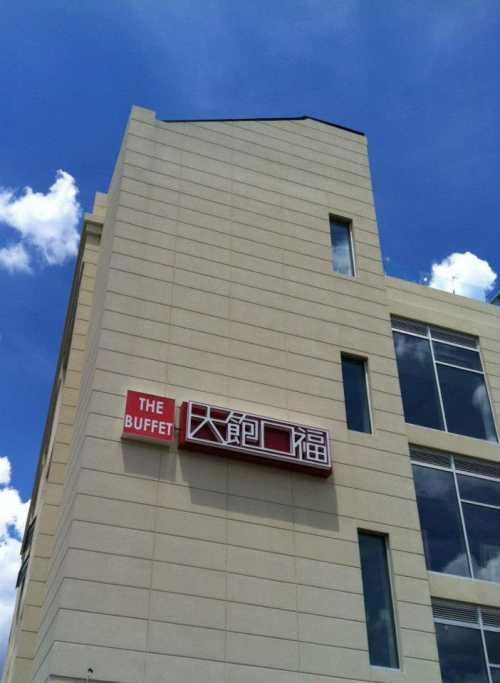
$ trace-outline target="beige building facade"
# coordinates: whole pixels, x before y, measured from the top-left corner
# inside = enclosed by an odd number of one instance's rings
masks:
[[[439,683],[499,681],[500,578],[494,563],[500,553],[492,531],[477,549],[475,529],[494,528],[500,463],[497,428],[500,418],[500,308],[384,276],[365,136],[312,118],[163,123],[151,110],[133,107],[108,193],[97,194],[93,213],[87,214],[23,548],[23,560],[3,683],[57,683],[92,680],[109,683]],[[222,452],[178,448],[179,408],[188,400],[329,431],[333,473],[326,477],[239,458]],[[176,436],[169,446],[122,439],[126,394],[131,390],[176,400]],[[453,509],[439,507],[453,499]]]

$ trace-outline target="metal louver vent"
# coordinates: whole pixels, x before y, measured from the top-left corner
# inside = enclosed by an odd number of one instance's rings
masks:
[[[432,600],[432,607],[433,617],[438,620],[456,621],[466,623],[475,624],[479,624],[479,616],[477,607],[463,603],[454,602],[450,602],[442,600]]]
[[[438,327],[430,326],[431,334],[432,338],[439,341],[457,344],[468,347],[472,349],[477,349],[477,339],[473,336],[458,332],[453,331]]]
[[[427,335],[427,325],[414,321],[402,318],[392,317],[392,327],[400,331],[404,331],[422,335]]]
[[[412,462],[433,465],[449,468],[451,468],[451,459],[448,455],[437,453],[423,449],[412,447],[410,447],[410,456]]]
[[[484,625],[493,627],[500,628],[500,609],[496,608],[481,608],[481,612]]]
[[[448,601],[440,599],[434,599],[432,602],[432,609],[434,620],[439,621],[456,622],[478,626],[482,623],[485,629],[491,628],[500,629],[500,608],[480,607],[464,603]]]
[[[486,463],[486,462],[470,458],[455,457],[455,465],[457,470],[486,476],[500,478],[500,465],[495,463]]]

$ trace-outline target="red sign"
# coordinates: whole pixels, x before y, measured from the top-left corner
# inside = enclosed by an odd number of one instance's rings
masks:
[[[147,441],[163,444],[171,442],[174,438],[175,416],[175,401],[169,398],[128,390],[126,400],[126,404],[122,436]]]
[[[179,446],[187,448],[209,450],[220,454],[231,453],[254,460],[265,460],[326,476],[332,472],[328,431],[318,428],[295,424],[272,418],[267,418],[244,412],[217,407],[202,403],[189,401],[182,404],[181,411]]]

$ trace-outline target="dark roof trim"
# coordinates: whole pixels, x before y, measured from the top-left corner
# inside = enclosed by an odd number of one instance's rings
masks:
[[[316,117],[304,115],[305,116],[288,117],[284,116],[280,117],[262,117],[220,118],[198,119],[164,119],[163,122],[172,123],[186,123],[209,122],[227,122],[250,121],[285,121],[283,120],[299,121],[308,119],[352,133],[365,137],[363,132],[322,119]]]

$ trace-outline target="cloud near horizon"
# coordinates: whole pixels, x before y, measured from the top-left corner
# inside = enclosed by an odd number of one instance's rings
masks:
[[[55,181],[46,194],[34,191],[28,186],[20,193],[4,188],[0,188],[0,222],[17,232],[20,239],[0,248],[0,266],[12,273],[32,271],[33,257],[37,257],[43,265],[60,265],[77,253],[79,240],[78,225],[82,212],[77,196],[79,191],[73,176],[62,170],[57,170]]]
[[[11,478],[11,465],[8,457],[0,457],[0,674],[2,670],[9,636],[11,620],[15,603],[16,593],[15,584],[21,561],[20,555],[21,541],[27,517],[30,501],[23,502],[18,491],[10,486]]]
[[[463,253],[455,252],[444,258],[441,262],[433,263],[431,276],[426,282],[429,287],[484,301],[491,292],[497,279],[497,275],[486,260],[481,259],[468,251]]]

